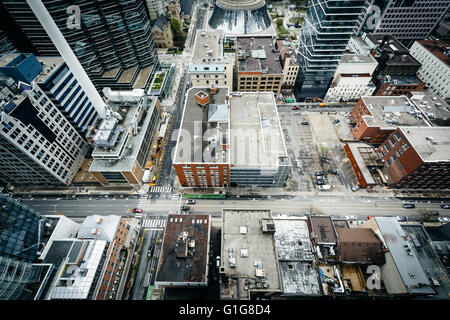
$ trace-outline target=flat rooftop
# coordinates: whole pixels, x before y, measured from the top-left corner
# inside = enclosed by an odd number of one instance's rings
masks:
[[[191,63],[206,63],[223,62],[223,31],[219,30],[210,31],[201,29],[196,31],[196,35],[193,53],[191,60]]]
[[[275,51],[275,47],[273,39],[270,37],[237,37],[236,45],[237,55],[239,56],[241,52],[243,57],[245,54],[245,59],[241,61],[238,57],[237,68],[238,73],[243,72],[257,72],[271,75],[276,74],[282,74],[282,70],[279,56]]]
[[[288,157],[287,152],[278,115],[274,94],[271,92],[247,92],[241,96],[231,96],[231,109],[230,113],[231,123],[230,125],[231,133],[230,139],[231,143],[231,163],[233,166],[246,167],[274,167],[279,157]]]
[[[384,83],[398,85],[418,85],[422,83],[422,82],[417,76],[413,75],[389,75],[389,78],[386,74],[381,74],[377,77]]]
[[[177,141],[177,145],[175,153],[174,163],[229,163],[229,152],[225,149],[221,149],[220,145],[229,133],[229,121],[223,122],[208,121],[209,111],[212,105],[228,105],[226,98],[228,94],[228,87],[217,87],[218,90],[216,94],[209,94],[208,88],[192,87],[187,92],[181,127]],[[197,103],[195,96],[201,93],[203,98],[209,95],[210,102],[203,107]],[[214,144],[216,148],[212,147]]]
[[[399,127],[407,139],[424,161],[433,162],[443,161],[448,163],[450,160],[450,127]]]
[[[262,220],[267,219],[271,220],[271,215],[270,210],[259,210],[223,209],[222,222],[222,242],[221,259],[224,272],[227,277],[237,277],[246,278],[253,283],[256,278],[262,279],[260,283],[265,283],[266,285],[247,287],[253,291],[266,291],[271,292],[276,291],[280,292],[282,288],[280,283],[278,261],[275,249],[275,242],[273,233],[263,233],[262,228]],[[239,286],[239,297],[249,296],[248,292],[243,286]]]
[[[366,63],[370,63],[377,64],[377,61],[370,55],[349,54],[348,54],[344,54],[341,56],[341,60],[340,63],[362,64]]]
[[[391,254],[397,269],[405,286],[410,294],[435,294],[426,275],[419,261],[419,258],[411,248],[415,245],[409,242],[406,234],[395,217],[374,217],[388,249]]]
[[[368,108],[372,115],[364,115],[363,117],[369,126],[374,127],[379,127],[383,129],[394,129],[400,126],[425,126],[429,125],[425,121],[420,112],[410,100],[405,96],[362,96],[363,102]]]
[[[291,41],[281,40],[277,40],[276,42],[281,57],[283,61],[287,58],[291,58],[290,61],[290,66],[298,66],[299,64],[297,59],[295,55],[295,51],[294,49]]]
[[[210,215],[172,215],[168,216],[159,262],[157,274],[155,281],[165,284],[170,283],[181,286],[187,283],[207,283],[208,261],[210,226]]]
[[[401,224],[402,228],[408,235],[409,242],[413,244],[412,248],[416,255],[427,277],[433,281],[437,281],[438,285],[433,286],[440,298],[448,299],[450,292],[450,284],[448,276],[444,268],[441,264],[434,251],[432,246],[430,244],[431,240],[423,226],[418,224],[417,225],[409,224]]]
[[[277,217],[273,219],[275,227],[275,232],[274,237],[280,271],[283,290],[283,295],[296,296],[306,296],[321,295],[320,285],[317,270],[313,265],[314,256],[312,244],[309,237],[309,232],[306,219],[294,217],[284,218]]]
[[[420,92],[412,92],[412,97],[410,98],[414,103],[428,118],[433,125],[442,126],[450,126],[450,107],[447,102],[438,96],[428,95],[421,94]]]
[[[126,130],[119,135],[118,142],[111,148],[106,148],[97,146],[94,148],[93,155],[94,159],[89,169],[90,172],[94,172],[101,171],[105,172],[118,171],[132,171],[136,159],[142,146],[147,129],[151,125],[150,121],[155,108],[157,98],[146,96],[141,106],[141,102],[119,107],[120,111],[125,110],[121,114],[124,119],[120,121],[120,125]],[[141,127],[136,136],[128,132],[130,128],[139,114],[139,108],[144,106],[145,103],[147,106],[147,111],[143,113],[141,119],[138,119],[138,127]],[[128,148],[128,151],[124,151],[124,148]],[[122,158],[118,158],[120,154]],[[128,135],[128,137],[122,135]]]
[[[65,63],[62,57],[42,57],[38,56],[37,59],[41,64],[43,68],[42,72],[37,76],[35,80],[37,83],[41,83],[46,81],[59,67]]]
[[[316,242],[319,243],[337,243],[337,238],[331,218],[332,217],[326,216],[312,216],[309,217],[312,229],[315,236],[317,237]]]

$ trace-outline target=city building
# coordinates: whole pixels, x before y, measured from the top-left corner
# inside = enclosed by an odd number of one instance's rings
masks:
[[[372,76],[378,64],[374,57],[369,54],[364,55],[356,54],[343,54],[340,61],[329,89],[328,90],[324,100],[329,101],[353,101],[358,100],[361,96],[372,95],[376,88],[372,81]]]
[[[181,10],[179,0],[171,0],[168,5],[167,8],[167,13],[169,18],[177,20],[180,24],[181,25],[183,21],[182,20]]]
[[[281,297],[310,297],[322,295],[321,286],[319,283],[318,271],[315,265],[314,250],[309,236],[309,232],[306,218],[302,217],[274,217],[273,221],[275,229],[274,238],[282,285],[282,290]]]
[[[156,48],[174,48],[172,30],[169,22],[164,15],[161,14],[155,22],[152,28],[152,33]]]
[[[18,51],[17,50],[12,42],[11,42],[3,31],[4,30],[0,30],[0,55],[12,53],[16,51]]]
[[[133,185],[141,185],[146,161],[155,138],[155,133],[159,126],[161,119],[161,108],[157,97],[148,96],[141,92],[141,96],[139,102],[134,101],[134,97],[130,97],[131,101],[126,101],[123,94],[121,101],[113,104],[112,109],[105,119],[101,123],[94,133],[93,139],[95,147],[92,153],[93,160],[89,170],[90,174],[94,176],[102,185],[120,184],[127,183]]]
[[[208,22],[210,27],[216,30],[222,30],[226,34],[240,35],[257,33],[265,30],[271,26],[271,20],[267,10],[265,0],[249,0],[245,1],[235,0],[217,0],[215,3],[214,10]]]
[[[31,298],[33,292],[31,287],[39,281],[40,267],[34,265],[33,262],[37,257],[38,251],[42,249],[43,231],[47,222],[46,217],[1,193],[0,194],[0,295],[0,300],[27,300]]]
[[[420,263],[420,256],[416,255],[413,249],[414,245],[408,238],[402,227],[395,217],[375,217],[366,222],[372,225],[372,229],[376,229],[381,236],[380,239],[388,250],[385,254],[386,261],[381,267],[381,278],[388,294],[392,296],[407,295],[423,296],[436,294],[429,280]]]
[[[147,88],[154,73],[159,67],[159,63],[151,31],[150,21],[147,14],[144,0],[135,0],[123,2],[100,2],[93,0],[77,1],[81,14],[80,20],[74,19],[73,26],[68,27],[67,23],[69,15],[65,1],[59,0],[57,1],[45,1],[45,6],[97,89],[105,87],[128,90],[135,88]],[[3,4],[9,14],[29,40],[39,56],[56,56],[60,55],[53,42],[55,39],[49,36],[25,0],[4,0]],[[78,27],[81,23],[83,27]]]
[[[209,281],[208,276],[209,269],[211,216],[206,214],[202,215],[191,214],[187,215],[183,215],[169,214],[164,235],[155,281],[155,287],[206,287]]]
[[[271,91],[276,94],[280,93],[282,84],[284,80],[283,70],[281,66],[280,57],[276,50],[274,40],[270,37],[238,37],[236,41],[236,57],[237,85],[237,91],[244,92],[266,92]]]
[[[429,90],[433,93],[447,100],[450,98],[450,58],[449,56],[450,52],[448,43],[438,40],[420,40],[414,42],[410,50],[411,55],[415,57],[422,65],[417,74],[420,79],[425,82]]]
[[[426,127],[400,126],[390,134],[382,144],[378,147],[377,151],[383,159],[388,177],[388,184],[395,188],[420,189],[448,189],[450,186],[450,178],[448,174],[450,167],[450,147],[448,143],[450,136],[450,128],[446,127]]]
[[[375,95],[380,96],[386,95],[391,96],[405,95],[409,96],[412,91],[421,91],[426,85],[416,75],[422,64],[409,54],[409,50],[405,47],[394,37],[390,35],[382,35],[364,34],[363,39],[371,49],[372,54],[379,63],[373,75],[373,81],[376,86]]]
[[[431,123],[425,118],[417,107],[405,96],[362,96],[353,109],[351,115],[353,122],[351,130],[356,140],[373,144],[381,144],[392,132],[396,130],[398,126],[431,126]]]
[[[291,42],[284,40],[277,40],[276,43],[279,53],[283,70],[283,78],[282,87],[284,88],[293,89],[297,78],[299,68],[299,64],[293,48]]]
[[[372,0],[370,9],[363,18],[363,22],[359,28],[358,32],[371,32],[375,34],[390,34],[405,43],[410,43],[414,40],[423,39],[427,38],[445,14],[450,6],[450,1],[446,0],[436,0],[432,1],[424,0],[416,0],[412,1],[408,0]]]
[[[157,20],[160,15],[164,15],[165,14],[169,4],[170,0],[146,0],[146,2],[150,19],[151,20]]]
[[[318,260],[322,263],[338,263],[338,240],[334,226],[330,216],[310,216],[308,219],[308,228],[310,232],[310,236],[312,244],[316,248],[316,252]]]
[[[113,285],[119,283],[119,267],[121,263],[121,252],[125,249],[125,242],[130,227],[121,216],[108,215],[108,216],[90,215],[92,216],[87,216],[79,228],[77,238],[83,240],[92,239],[96,241],[102,240],[107,241],[108,249],[106,253],[107,257],[106,261],[98,282],[97,287],[92,298],[96,300],[105,300],[110,299],[115,290]]]
[[[211,85],[218,87],[227,86],[231,92],[232,91],[233,85],[233,67],[234,61],[224,54],[224,50],[223,46],[224,36],[222,31],[209,31],[198,29],[196,35],[192,57],[188,68],[188,72],[192,86],[203,87],[208,87]]]
[[[302,101],[313,98],[324,98],[333,78],[341,57],[345,51],[350,37],[356,33],[368,8],[368,1],[350,1],[344,6],[323,6],[321,0],[312,0],[308,2],[308,7],[297,48],[297,53],[299,61],[301,67],[295,93],[296,101]]]
[[[274,93],[251,93],[230,95],[227,87],[218,87],[211,89],[193,87],[187,91],[186,101],[173,164],[181,186],[186,187],[204,187],[255,186],[284,186],[291,167],[287,153],[276,107]]]
[[[275,228],[273,219],[270,210],[261,210],[223,209],[222,216],[221,263],[219,270],[221,277],[221,300],[253,300],[258,297],[268,297],[281,294],[282,286],[277,256],[275,252],[276,248],[274,237]]]
[[[442,99],[441,97],[427,94],[423,92],[412,92],[410,99],[419,109],[422,113],[422,115],[430,121],[433,126],[450,126],[450,107],[447,102]]]
[[[379,265],[384,264],[385,260],[382,242],[378,238],[372,229],[366,228],[335,228],[339,242],[340,261],[343,263],[368,264],[374,264]]]
[[[354,171],[357,181],[359,187],[364,188],[373,188],[378,184],[373,175],[383,176],[381,170],[383,167],[383,163],[381,160],[374,147],[368,144],[355,142],[356,143],[347,143],[344,147],[351,165]]]
[[[72,180],[80,167],[89,146],[67,115],[66,110],[62,109],[60,104],[56,105],[51,98],[44,91],[39,84],[55,82],[53,77],[56,73],[52,70],[57,64],[61,65],[61,58],[44,58],[38,59],[33,55],[11,54],[3,56],[0,60],[0,73],[3,85],[8,94],[2,100],[0,115],[0,136],[1,144],[0,179],[14,185],[68,185]],[[78,98],[83,92],[78,85]],[[75,102],[70,105],[82,107]],[[74,93],[68,98],[73,99]]]

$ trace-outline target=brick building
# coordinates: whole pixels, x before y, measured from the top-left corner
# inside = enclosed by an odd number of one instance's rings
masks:
[[[373,144],[380,144],[399,126],[431,126],[430,122],[424,117],[422,113],[410,99],[405,96],[362,96],[353,109],[351,114],[353,121],[351,130],[355,138],[358,140]]]
[[[423,189],[446,189],[450,188],[450,147],[448,143],[450,140],[450,129],[447,127],[400,127],[393,131],[388,137],[383,144],[378,147],[377,151],[384,160],[386,171],[389,175],[388,180],[388,184],[394,188]]]

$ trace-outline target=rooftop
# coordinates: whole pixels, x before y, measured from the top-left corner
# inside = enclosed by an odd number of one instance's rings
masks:
[[[421,92],[412,92],[412,97],[410,98],[414,103],[427,117],[433,125],[440,126],[450,126],[450,107],[447,102],[438,96],[426,95]]]
[[[210,229],[210,215],[178,215],[170,214],[168,218],[163,240],[157,275],[155,281],[163,285],[169,285],[169,283],[174,285],[183,286],[187,284],[200,283],[207,284],[208,270],[208,260]]]
[[[259,210],[223,209],[222,245],[221,256],[222,266],[227,277],[236,277],[247,278],[250,283],[247,289],[240,285],[237,294],[241,298],[250,296],[249,290],[254,291],[281,291],[278,263],[275,248],[275,242],[273,232],[263,232],[263,220],[273,221],[271,215],[270,210]],[[254,281],[258,278],[258,282]]]
[[[275,52],[276,48],[275,48],[272,37],[237,37],[236,45],[238,58],[237,65],[237,69],[238,73],[255,72],[266,74],[282,74],[282,71],[279,54]]]
[[[304,295],[319,295],[321,294],[317,271],[312,264],[314,257],[312,244],[309,237],[309,232],[306,218],[282,218],[278,217],[273,219],[275,226],[275,232],[274,236],[280,271],[283,290],[283,295],[291,295],[295,296]]]
[[[213,109],[210,115],[210,108],[214,109],[221,105],[228,105],[227,97],[228,93],[228,87],[215,87],[219,90],[214,94],[209,94],[207,88],[192,87],[187,92],[181,125],[177,142],[174,161],[176,163],[189,163],[193,162],[200,163],[225,163],[229,161],[229,156],[227,150],[220,147],[223,142],[227,142],[227,136],[229,133],[229,116],[223,114],[217,119],[213,119]],[[209,103],[203,107],[199,105],[196,99],[197,93],[201,99],[209,98]],[[216,122],[216,120],[225,120],[222,118],[228,118],[226,122]],[[209,114],[214,121],[208,121]],[[218,107],[223,111],[223,107]]]
[[[408,49],[399,41],[394,37],[390,35],[378,34],[367,34],[366,37],[366,42],[368,42],[371,44],[375,45],[379,50],[383,50],[387,52],[403,52],[408,53]],[[381,43],[385,37],[386,35],[387,42],[386,40],[382,47],[380,47]]]
[[[333,224],[330,216],[311,216],[309,218],[311,225],[313,235],[311,237],[315,236],[317,238],[316,241],[318,243],[337,243],[337,239]]]
[[[191,62],[195,64],[208,63],[208,64],[212,63],[223,62],[223,31],[218,30],[210,31],[199,29],[201,30],[197,30]]]
[[[341,258],[343,262],[373,263],[379,264],[384,262],[384,254],[382,250],[382,242],[377,237],[372,229],[366,228],[337,228],[336,231],[339,241],[341,249]]]
[[[41,64],[43,68],[43,70],[38,76],[35,80],[38,83],[42,83],[46,81],[61,65],[65,64],[63,58],[59,57],[36,57],[37,59]]]
[[[344,54],[341,57],[341,59],[340,63],[360,64],[366,63],[377,64],[377,61],[370,55],[348,54]]]
[[[435,161],[443,161],[450,162],[450,127],[401,127],[399,128],[416,151],[424,161],[434,162]]]
[[[117,108],[118,112],[122,118],[119,122],[118,130],[121,130],[118,136],[115,144],[111,147],[96,146],[92,154],[94,159],[89,170],[90,172],[103,171],[131,171],[141,147],[144,142],[144,138],[148,128],[152,124],[151,121],[157,101],[156,97],[145,96],[139,103],[134,103],[126,105],[121,105]],[[139,129],[136,135],[133,134],[134,122]]]
[[[380,167],[382,166],[381,162],[378,162],[379,157],[375,150],[373,146],[365,143],[360,143],[349,143],[347,144],[361,172],[366,183],[371,184],[377,184],[373,177],[369,169],[369,166],[374,167]]]
[[[450,57],[448,53],[449,51],[450,44],[440,40],[419,40],[418,43],[428,50],[428,51],[439,59],[448,66],[450,66]]]
[[[271,92],[248,92],[239,96],[231,96],[231,110],[230,114],[231,122],[231,164],[235,166],[246,167],[275,167],[279,157],[288,157],[287,152],[278,115],[274,94]]]
[[[397,75],[381,74],[377,77],[384,83],[398,85],[418,85],[422,84],[422,82],[417,76],[413,75]]]
[[[112,242],[115,238],[118,226],[119,226],[121,218],[120,216],[112,215],[107,216],[91,215],[92,216],[87,216],[83,222],[80,226],[77,236],[77,238],[82,239],[91,239],[104,240],[110,242]]]
[[[387,246],[404,285],[410,294],[435,294],[435,293],[431,286],[427,276],[422,268],[418,257],[412,249],[413,244],[408,241],[408,237],[395,217],[374,217],[375,220]]]
[[[295,51],[293,47],[292,42],[284,40],[278,40],[276,41],[280,56],[283,61],[288,57],[291,58],[290,61],[290,65],[293,66],[298,66],[299,64],[297,59],[295,55]]]
[[[368,108],[372,115],[364,115],[363,118],[365,119],[369,126],[379,127],[383,129],[395,129],[399,126],[426,126],[428,125],[424,120],[420,112],[410,100],[405,96],[364,96],[360,98],[364,101],[363,102]]]

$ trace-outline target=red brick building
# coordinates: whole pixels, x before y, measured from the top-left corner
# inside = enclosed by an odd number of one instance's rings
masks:
[[[353,125],[351,129],[353,135],[355,139],[373,144],[378,144],[383,143],[386,138],[399,126],[432,126],[423,116],[420,110],[405,96],[362,96],[352,111],[351,116],[353,120]]]
[[[386,171],[389,175],[388,184],[394,188],[423,189],[446,189],[450,188],[450,146],[448,142],[450,141],[450,128],[446,127],[400,127],[395,130],[377,150],[384,161]]]

